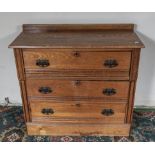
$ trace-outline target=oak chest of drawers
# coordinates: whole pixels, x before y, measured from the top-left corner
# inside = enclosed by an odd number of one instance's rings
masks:
[[[140,53],[140,48],[145,47],[134,32],[134,24],[112,24],[66,25],[43,25],[27,24],[23,26],[23,31],[9,47],[14,48],[14,52],[20,85],[23,104],[23,108],[27,130],[29,135],[100,135],[123,136],[129,135],[132,118],[132,114],[134,102],[134,97]]]

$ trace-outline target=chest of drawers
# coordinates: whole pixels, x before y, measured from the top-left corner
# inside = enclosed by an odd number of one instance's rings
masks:
[[[134,24],[110,24],[62,25],[43,25],[27,24],[23,26],[23,31],[9,47],[14,49],[16,64],[21,91],[25,121],[27,126],[28,135],[98,135],[121,136],[128,136],[130,131],[134,101],[134,97],[138,68],[140,53],[140,49],[144,47],[143,43],[142,43],[134,32]]]

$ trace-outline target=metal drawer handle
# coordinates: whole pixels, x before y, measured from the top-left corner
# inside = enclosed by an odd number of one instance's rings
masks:
[[[36,61],[36,65],[40,67],[47,67],[51,64],[49,64],[49,60],[45,59],[39,59],[37,60]]]
[[[107,88],[103,90],[103,94],[107,95],[108,96],[115,95],[116,93],[116,89],[112,88]]]
[[[80,52],[77,51],[72,54],[76,57],[80,57]]]
[[[118,64],[117,60],[113,59],[107,59],[109,60],[105,60],[104,65],[105,67],[112,68],[118,66]]]
[[[110,116],[114,114],[114,111],[111,109],[103,109],[101,113],[101,114],[106,116]]]
[[[50,109],[46,108],[48,109],[45,108],[41,110],[42,113],[47,115],[51,114],[55,114],[54,113],[53,109],[48,108]]]
[[[40,87],[38,91],[43,94],[45,94],[52,93],[52,89],[49,87]]]

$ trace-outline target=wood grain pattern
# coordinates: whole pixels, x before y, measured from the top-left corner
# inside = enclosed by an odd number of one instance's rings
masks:
[[[14,49],[15,60],[16,64],[17,72],[18,77],[20,86],[20,90],[23,104],[24,118],[25,122],[26,122],[30,121],[31,117],[30,119],[29,108],[29,107],[27,99],[27,94],[25,86],[25,83],[24,78],[25,80],[24,67],[22,54],[22,50],[20,49]]]
[[[119,25],[113,25],[109,26],[105,25],[105,31],[104,29],[104,25],[96,26],[87,26],[93,28],[89,28],[93,30],[89,31],[84,30],[87,29],[82,27],[79,29],[83,29],[83,32],[82,30],[77,32],[78,31],[67,31],[56,32],[58,31],[51,31],[51,29],[52,25],[49,26],[49,30],[47,30],[47,25],[43,25],[38,27],[38,29],[40,28],[41,30],[35,30],[31,33],[23,32],[17,37],[13,43],[11,43],[9,47],[14,48],[141,48],[145,46],[143,44],[134,32],[130,30],[131,25],[126,26],[126,27]],[[78,27],[79,26],[71,25],[69,26],[74,28],[72,29],[77,29],[74,27]],[[46,29],[47,32],[41,31],[43,29]],[[97,27],[101,27],[102,28],[97,30]],[[29,29],[30,29],[31,25],[29,25]],[[55,26],[53,26],[53,29],[55,29]],[[33,29],[33,25],[32,24],[32,29]],[[109,31],[108,29],[107,27],[109,27]],[[121,29],[122,26],[122,31]],[[123,30],[126,29],[128,30]]]
[[[25,87],[25,81],[21,81],[19,82],[20,84],[20,88],[22,100],[23,106],[24,116],[25,122],[27,122],[31,121],[30,109],[29,106],[27,96],[26,87],[25,89],[26,85]]]
[[[28,70],[37,70],[41,72],[46,71],[46,72],[52,70],[61,70],[66,69],[71,70],[69,69],[75,70],[80,69],[87,70],[91,69],[92,70],[97,69],[110,71],[129,71],[130,66],[130,62],[131,52],[99,52],[95,51],[91,52],[86,52],[78,50],[72,50],[66,49],[68,50],[57,49],[51,50],[53,49],[33,49],[29,50],[23,50],[24,60],[26,72]],[[110,67],[104,65],[104,64],[106,60],[116,60],[118,64],[118,65],[112,68],[108,68]],[[41,67],[36,65],[36,61],[39,59],[40,60],[48,60],[49,62],[49,66],[45,67]]]
[[[33,79],[28,79],[26,80],[28,96],[31,97],[41,97],[45,98],[50,97],[48,98],[57,97],[73,97],[71,98],[78,97],[98,97],[108,99],[127,99],[128,96],[129,82],[117,82],[99,81],[79,81],[77,82],[81,82],[77,85],[76,84],[77,81],[65,80],[51,80],[43,79],[45,80]],[[112,88],[116,90],[116,94],[109,96],[104,94],[103,91],[103,90],[107,88]],[[42,87],[50,87],[52,91],[51,93],[44,94],[37,91]]]
[[[127,119],[127,123],[132,123],[133,112],[134,102],[135,93],[136,85],[136,84],[133,80],[130,84],[130,90],[129,97],[128,106]]]
[[[109,81],[116,81],[114,80],[120,81],[124,80],[125,81],[129,80],[129,73],[128,71],[124,72],[118,71],[111,71],[93,70],[84,70],[80,69],[78,70],[60,70],[54,71],[54,70],[46,72],[41,72],[41,73],[37,71],[32,70],[34,71],[25,73],[26,78],[31,79],[44,79],[46,76],[46,79],[63,79],[63,80],[67,79],[67,80],[69,79],[74,81],[78,79],[79,80],[91,80],[89,81],[95,80],[104,81],[102,80]]]
[[[16,65],[17,73],[19,81],[20,80],[24,80],[25,79],[24,68],[23,59],[22,50],[20,49],[14,49],[14,53]]]
[[[71,118],[72,122],[79,120],[80,123],[80,120],[85,120],[86,118],[90,122],[93,123],[94,121],[100,123],[124,123],[125,119],[125,112],[126,104],[124,103],[104,103],[100,104],[95,102],[96,103],[91,104],[88,102],[77,101],[77,102],[72,101],[58,102],[54,102],[36,101],[31,101],[30,103],[32,115],[32,121],[36,118],[42,120],[40,119],[44,119],[43,121],[49,122],[53,120],[56,121],[57,119],[57,121],[61,119],[61,121],[66,119],[70,120]],[[108,116],[102,114],[102,111],[106,109],[112,109],[114,113]],[[43,108],[44,109],[53,109],[51,110],[55,113],[47,114],[42,113]]]
[[[105,50],[101,49],[51,49],[24,49],[23,52],[25,62],[26,74],[27,77],[32,78],[36,76],[38,78],[44,78],[45,76],[48,78],[54,78],[56,77],[58,79],[62,77],[63,78],[74,78],[76,77],[88,79],[93,80],[91,79],[106,80],[129,80],[130,59],[131,55],[131,49],[109,49]],[[118,66],[111,68],[105,67],[104,64],[105,58],[109,59],[113,59],[117,61],[119,63]],[[40,67],[36,66],[36,60],[40,59],[44,59],[42,58],[49,60],[50,66],[46,67]],[[81,51],[79,52],[83,55],[84,52],[84,57],[74,57],[73,55],[75,51]]]
[[[132,53],[131,69],[130,72],[130,80],[132,81],[136,80],[135,81],[137,80],[138,72],[139,63],[140,55],[140,49],[134,49]]]
[[[131,123],[132,121],[133,112],[134,102],[135,94],[136,86],[136,82],[138,74],[139,61],[140,55],[140,49],[135,49],[132,53],[131,69],[130,74],[130,81],[131,79],[130,86],[129,99],[128,104],[128,108],[127,119],[127,123]]]
[[[29,135],[53,135],[57,136],[62,135],[66,135],[83,136],[89,135],[96,136],[102,135],[113,136],[127,136],[129,135],[130,125],[128,124],[115,124],[105,125],[97,124],[93,125],[89,124],[82,125],[78,124],[77,125],[69,124],[63,124],[59,123],[51,125],[47,124],[43,124],[35,123],[31,122],[33,123],[27,123],[27,130]]]
[[[124,30],[133,31],[134,27],[134,24],[24,24],[23,27],[23,31],[29,33],[35,33],[46,32],[48,33],[54,31],[91,31],[98,30],[96,31],[102,30],[100,31],[107,30]]]

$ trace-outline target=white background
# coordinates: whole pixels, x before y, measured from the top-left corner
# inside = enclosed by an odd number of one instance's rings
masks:
[[[103,13],[105,12],[99,13],[74,13],[70,12],[66,13],[62,13],[57,13],[0,13],[0,102],[3,103],[5,97],[9,97],[11,102],[21,104],[20,91],[16,73],[15,61],[14,60],[13,50],[8,48],[8,46],[14,39],[22,30],[22,24],[27,24],[35,23],[37,24],[46,23],[50,24],[55,23],[80,23],[132,23],[136,24],[135,30],[136,30],[139,36],[145,44],[146,48],[142,49],[140,62],[138,83],[137,84],[135,105],[155,106],[155,46],[155,32],[154,34],[155,26],[155,13]]]

